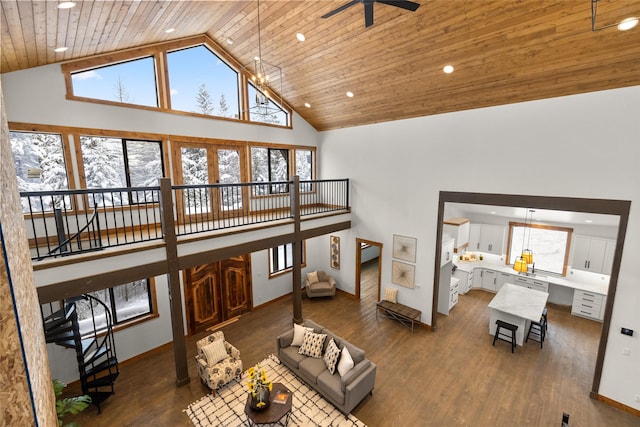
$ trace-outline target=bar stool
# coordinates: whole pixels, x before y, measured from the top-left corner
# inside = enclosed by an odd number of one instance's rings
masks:
[[[547,307],[544,307],[542,315],[542,318],[544,318],[545,330],[546,331],[548,331],[548,322],[547,311]],[[546,333],[545,334],[546,336]]]
[[[495,342],[499,339],[503,341],[511,343],[511,350],[513,354],[516,346],[516,333],[518,326],[500,320],[496,320],[496,331],[494,337],[493,344],[491,344],[495,346]],[[505,329],[510,332],[510,335],[505,333],[501,332],[501,329]],[[508,340],[505,338],[509,338]]]
[[[544,312],[543,314],[538,322],[531,322],[529,328],[525,342],[527,342],[531,338],[532,340],[540,343],[541,348],[543,348],[543,344],[546,334],[546,329],[547,329]]]

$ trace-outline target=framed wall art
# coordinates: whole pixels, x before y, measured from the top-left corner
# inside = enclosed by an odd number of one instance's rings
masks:
[[[393,258],[416,263],[416,256],[417,240],[416,238],[398,235],[393,235]]]
[[[392,283],[409,288],[414,288],[415,266],[414,265],[394,260],[392,262]]]
[[[340,238],[337,236],[330,236],[330,264],[331,268],[336,269],[340,269]]]

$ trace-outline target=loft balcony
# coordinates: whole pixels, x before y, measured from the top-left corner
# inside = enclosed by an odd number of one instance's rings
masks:
[[[79,290],[89,292],[122,280],[132,280],[168,273],[170,263],[176,263],[180,270],[224,258],[253,252],[298,240],[302,240],[350,228],[349,179],[300,181],[295,177],[290,181],[251,183],[172,186],[169,179],[161,179],[160,186],[20,193],[36,282],[41,302],[77,295]]]

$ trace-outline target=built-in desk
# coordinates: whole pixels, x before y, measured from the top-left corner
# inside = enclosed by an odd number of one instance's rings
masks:
[[[491,301],[488,306],[490,310],[489,333],[494,336],[496,328],[496,320],[501,320],[518,326],[516,334],[516,344],[522,346],[531,321],[539,321],[548,299],[548,293],[508,283],[506,282]]]

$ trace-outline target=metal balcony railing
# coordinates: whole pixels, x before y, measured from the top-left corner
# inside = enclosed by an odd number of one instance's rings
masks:
[[[293,217],[292,199],[297,200],[301,216],[316,215],[349,209],[349,179],[300,181],[295,189],[294,180],[276,182],[171,186],[169,200],[162,200],[160,187],[139,187],[81,190],[63,190],[47,192],[20,192],[32,259],[38,260],[94,251],[112,247],[163,239],[162,211],[172,212],[177,236],[182,236],[289,219]]]

